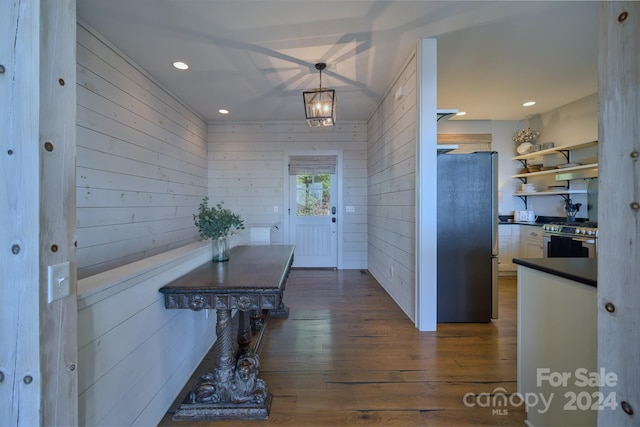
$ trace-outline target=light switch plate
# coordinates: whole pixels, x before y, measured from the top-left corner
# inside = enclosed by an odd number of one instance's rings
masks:
[[[70,262],[65,262],[57,264],[48,267],[48,303],[52,302],[70,295]]]

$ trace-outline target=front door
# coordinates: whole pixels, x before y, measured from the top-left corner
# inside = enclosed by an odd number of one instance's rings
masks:
[[[289,212],[290,222],[290,240],[295,246],[294,267],[312,267],[337,268],[337,181],[335,173],[298,172],[290,174],[290,187],[291,191]]]

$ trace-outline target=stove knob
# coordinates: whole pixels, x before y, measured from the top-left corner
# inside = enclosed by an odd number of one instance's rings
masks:
[[[587,231],[588,235],[594,235],[595,233],[593,230],[589,230]]]
[[[576,234],[586,234],[586,230],[578,228],[576,231]]]

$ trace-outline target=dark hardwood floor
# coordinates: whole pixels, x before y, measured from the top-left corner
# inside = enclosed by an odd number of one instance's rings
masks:
[[[270,417],[265,421],[213,421],[185,422],[171,421],[172,412],[182,400],[191,384],[191,379],[160,426],[341,426],[346,425],[423,426],[522,426],[525,415],[523,406],[492,406],[490,396],[516,393],[516,278],[500,278],[500,318],[488,324],[439,324],[437,332],[419,332],[372,276],[358,270],[293,270],[288,280],[284,300],[291,309],[289,319],[271,319],[261,355],[261,375],[267,382],[273,395]],[[213,365],[211,353],[197,372],[207,371]]]

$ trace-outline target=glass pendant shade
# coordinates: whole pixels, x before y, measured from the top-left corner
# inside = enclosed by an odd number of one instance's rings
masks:
[[[331,89],[322,89],[320,88],[303,92],[306,116],[306,120],[311,127],[328,126],[332,126],[335,124],[336,112],[336,99],[335,90]]]
[[[318,63],[314,67],[320,71],[320,83],[319,88],[306,91],[303,91],[303,95],[305,108],[305,116],[308,123],[311,127],[334,126],[336,119],[336,98],[335,89],[322,89],[322,70],[326,68],[326,64],[322,63]]]

